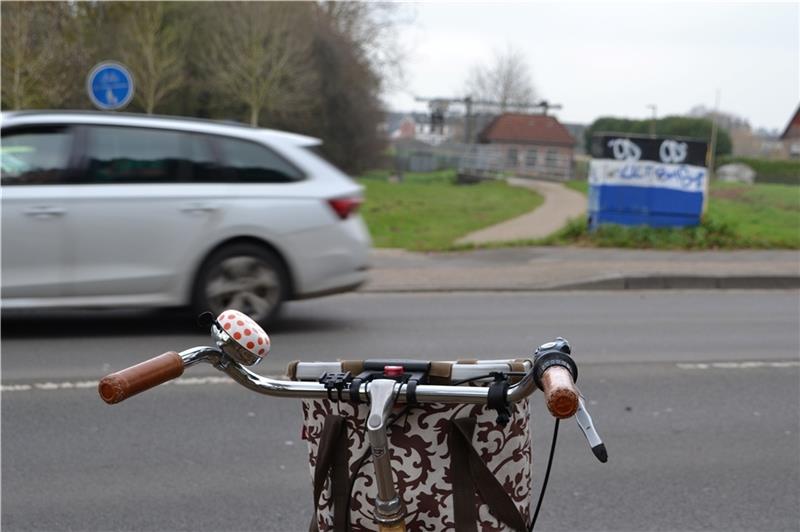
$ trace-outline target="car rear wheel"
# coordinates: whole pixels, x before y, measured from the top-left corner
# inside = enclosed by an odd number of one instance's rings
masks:
[[[194,305],[198,312],[211,311],[215,316],[227,309],[234,309],[243,312],[262,325],[266,325],[276,317],[287,294],[287,275],[279,259],[267,249],[251,244],[235,244],[220,250],[211,255],[200,270],[195,286]]]

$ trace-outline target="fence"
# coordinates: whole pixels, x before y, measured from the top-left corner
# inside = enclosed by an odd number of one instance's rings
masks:
[[[457,169],[460,174],[482,177],[497,177],[509,175],[554,180],[566,180],[574,177],[574,163],[571,150],[561,150],[527,146],[513,146],[490,144],[450,144],[436,146],[418,145],[396,148],[395,167],[396,171],[421,172],[428,172],[445,169]]]

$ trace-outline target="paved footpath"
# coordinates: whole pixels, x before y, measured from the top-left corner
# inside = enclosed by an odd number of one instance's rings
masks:
[[[619,289],[800,288],[800,251],[786,250],[685,251],[630,250],[597,248],[556,247],[519,247],[440,253],[417,253],[392,249],[376,249],[371,254],[372,268],[369,282],[361,290],[368,292],[516,290]]]
[[[511,185],[531,189],[541,194],[545,198],[543,204],[534,210],[523,215],[469,234],[457,240],[457,244],[480,244],[494,242],[503,242],[543,238],[562,228],[571,218],[585,217],[587,209],[587,199],[583,194],[568,188],[562,184],[554,182],[519,178],[510,178],[506,181]]]

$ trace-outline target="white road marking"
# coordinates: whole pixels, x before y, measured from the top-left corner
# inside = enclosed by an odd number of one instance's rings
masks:
[[[758,361],[725,362],[703,363],[677,363],[676,368],[684,370],[732,369],[777,368],[789,368],[800,367],[800,361],[776,361],[770,362]],[[30,384],[0,384],[0,392],[4,393],[36,390],[41,391],[52,391],[76,389],[93,389],[97,387],[99,381],[74,381],[52,382],[48,381]],[[231,384],[236,382],[226,376],[207,376],[205,377],[183,377],[165,384],[190,385]]]
[[[41,391],[51,391],[75,389],[96,389],[99,381],[80,381],[44,382],[29,384],[6,384],[0,385],[0,393],[36,390]],[[236,382],[228,377],[209,376],[207,377],[185,377],[177,379],[164,384],[191,385],[224,384],[230,384]]]
[[[171,382],[180,385],[187,385],[210,384],[227,384],[236,382],[229,377],[210,376],[206,377],[183,377]]]
[[[25,391],[30,390],[34,387],[25,384],[25,385],[0,385],[0,391],[4,392],[11,391]]]
[[[740,362],[727,362],[705,363],[679,363],[675,365],[680,369],[686,370],[707,369],[742,369],[765,368],[783,368],[800,367],[800,361],[779,361],[775,362],[753,361],[744,361]]]

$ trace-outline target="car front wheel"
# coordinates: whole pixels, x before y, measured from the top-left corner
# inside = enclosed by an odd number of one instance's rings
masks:
[[[235,309],[246,314],[259,324],[266,325],[276,317],[283,302],[286,298],[287,286],[287,276],[281,263],[273,253],[256,245],[246,244],[237,244],[222,249],[211,255],[200,270],[195,287],[194,302],[195,309],[199,312],[208,310],[217,315],[227,309]]]

